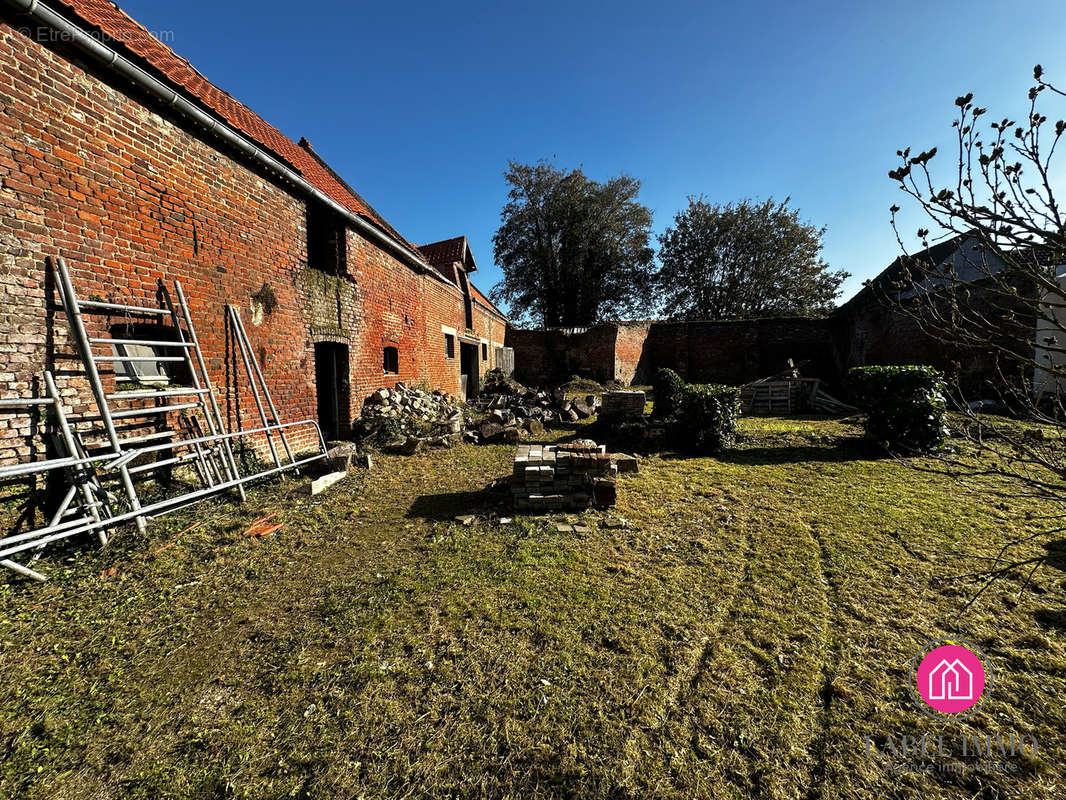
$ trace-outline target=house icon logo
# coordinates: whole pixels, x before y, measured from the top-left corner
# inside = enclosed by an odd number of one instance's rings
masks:
[[[987,684],[987,675],[978,649],[969,643],[946,640],[928,644],[912,665],[912,694],[917,693],[926,710],[945,715],[958,715],[975,709],[983,697]]]
[[[964,701],[973,699],[973,673],[957,658],[950,662],[944,657],[930,672],[928,676],[929,685],[927,697],[931,700],[955,700]]]

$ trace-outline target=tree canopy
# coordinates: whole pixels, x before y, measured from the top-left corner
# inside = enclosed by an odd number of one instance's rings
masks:
[[[777,204],[772,198],[759,203],[747,200],[725,205],[711,204],[702,197],[690,197],[688,207],[677,214],[673,224],[659,237],[661,269],[658,284],[665,313],[672,319],[739,319],[772,316],[817,316],[830,312],[848,272],[831,270],[820,256],[824,229],[801,221],[798,210],[788,208],[789,199]]]
[[[494,237],[494,257],[503,272],[503,280],[492,289],[492,299],[509,303],[512,318],[551,327],[588,326],[606,319],[645,314],[651,310],[654,284],[653,251],[649,245],[652,213],[637,200],[641,182],[629,176],[618,176],[601,183],[588,179],[580,169],[565,171],[545,162],[530,165],[511,162],[504,176],[510,186],[508,200],[501,213],[501,224]]]

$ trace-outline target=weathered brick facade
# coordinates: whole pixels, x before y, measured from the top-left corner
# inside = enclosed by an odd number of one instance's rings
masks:
[[[508,329],[508,342],[515,348],[516,378],[532,385],[556,382],[575,374],[602,382],[617,381],[626,384],[649,384],[657,367],[669,367],[689,381],[740,384],[784,370],[789,359],[805,363],[804,373],[831,381],[839,377],[839,358],[831,321],[802,318],[784,318],[743,321],[631,322],[605,323],[583,331]]]
[[[250,428],[258,424],[250,394],[232,388],[246,385],[226,342],[223,312],[226,303],[239,307],[283,421],[316,417],[315,342],[333,342],[350,348],[350,417],[358,416],[361,399],[373,389],[403,380],[459,393],[458,365],[445,357],[441,328],[464,328],[462,290],[430,269],[415,270],[349,227],[346,232],[346,273],[331,275],[308,264],[308,199],[120,80],[84,63],[60,41],[39,42],[19,31],[19,18],[0,18],[0,397],[24,396],[34,392],[42,369],[54,369],[77,414],[89,411],[84,389],[73,376],[64,314],[47,309],[52,287],[45,268],[46,256],[65,256],[79,295],[154,306],[157,280],[182,281],[210,371],[231,426]],[[27,454],[27,419],[5,416],[0,425],[0,460]],[[476,333],[502,344],[506,321],[496,312],[475,316]],[[253,297],[266,284],[278,302],[269,313],[253,313]],[[398,348],[398,372],[384,373],[383,347]],[[107,336],[107,326],[121,320],[89,317],[90,335]]]

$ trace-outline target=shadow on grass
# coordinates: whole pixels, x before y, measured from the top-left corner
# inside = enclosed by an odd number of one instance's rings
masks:
[[[419,496],[413,503],[405,516],[410,519],[420,519],[428,521],[449,521],[460,515],[493,512],[501,510],[507,498],[507,481],[495,480],[478,491],[465,491]]]
[[[836,437],[813,441],[797,441],[795,437],[776,443],[772,434],[755,440],[749,438],[713,456],[722,462],[752,466],[809,462],[834,462],[886,460],[894,457],[882,448],[860,436],[848,437]],[[590,424],[575,426],[570,433],[558,441],[564,442],[587,438],[607,446],[608,452],[625,452],[640,456],[655,454],[669,460],[707,457],[707,454],[688,453],[677,447],[677,443],[669,438],[661,423],[652,422],[630,423],[612,427],[597,420]],[[567,426],[559,425],[554,428],[559,431],[568,430]],[[745,446],[745,441],[758,441],[755,446]],[[826,417],[809,417],[813,420],[824,420]]]
[[[862,460],[867,461],[891,459],[891,455],[861,438],[850,438],[841,440],[829,445],[795,445],[744,447],[726,450],[716,456],[718,460],[727,463],[746,465],[786,464],[808,462],[836,463]]]
[[[1035,612],[1034,618],[1037,623],[1046,628],[1057,629],[1062,632],[1066,632],[1066,609],[1042,609]],[[1066,539],[1060,539],[1049,542],[1046,546],[1047,554],[1045,563],[1049,566],[1062,572],[1066,572]]]

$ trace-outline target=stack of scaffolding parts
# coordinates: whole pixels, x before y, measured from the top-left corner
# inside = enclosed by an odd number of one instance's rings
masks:
[[[282,423],[236,308],[227,307],[226,316],[235,351],[239,352],[261,425],[250,429],[227,431],[181,285],[174,281],[173,292],[160,280],[156,297],[158,305],[79,299],[64,259],[49,259],[60,309],[66,316],[75,353],[55,358],[81,367],[43,373],[44,397],[0,399],[0,412],[31,413],[30,426],[22,426],[30,440],[42,437],[47,458],[0,467],[0,485],[28,487],[16,526],[0,539],[0,565],[40,581],[45,576],[9,558],[28,551],[34,562],[49,543],[91,533],[106,545],[108,530],[131,521],[142,531],[148,520],[231,490],[244,500],[244,484],[326,459],[326,445],[315,420]],[[239,446],[255,438],[265,440],[272,464],[245,466],[234,455]],[[86,385],[92,397],[91,414],[74,413],[78,391],[59,392],[55,376],[62,375],[66,386]],[[296,426],[311,428],[316,451],[296,455],[287,433]],[[35,423],[40,409],[48,416],[47,430],[39,431]],[[69,393],[71,414],[63,405]],[[38,491],[41,478],[49,491]],[[96,318],[87,326],[84,315]]]
[[[512,494],[515,510],[537,512],[584,510],[591,506],[610,507],[616,503],[616,482],[618,467],[605,447],[586,440],[581,442],[557,445],[519,445],[514,459],[512,481]]]

